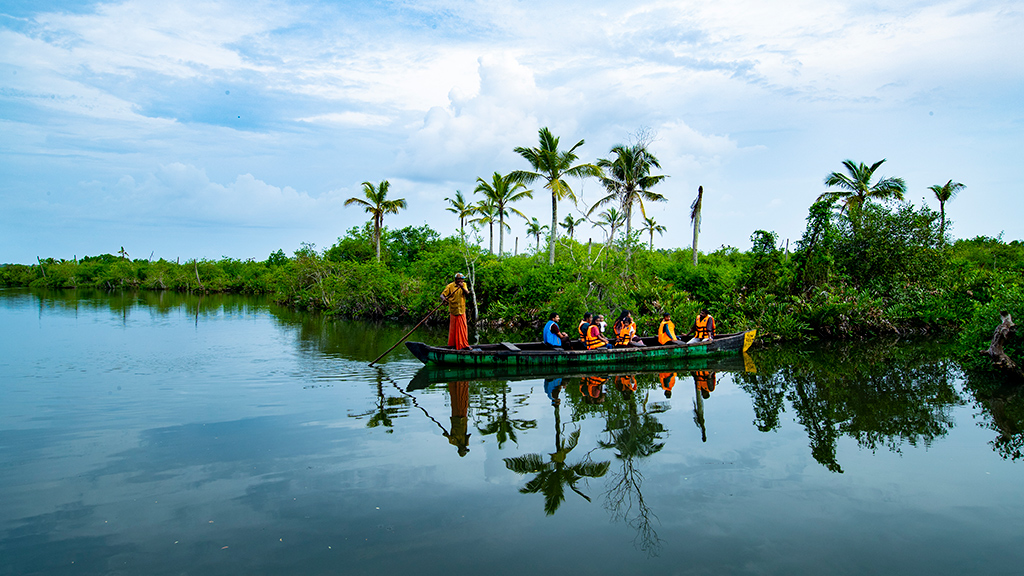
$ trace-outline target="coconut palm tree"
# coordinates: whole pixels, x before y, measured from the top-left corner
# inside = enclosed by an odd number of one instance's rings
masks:
[[[465,236],[464,227],[467,219],[476,213],[477,207],[471,203],[467,203],[462,192],[457,190],[454,199],[450,198],[444,198],[451,206],[445,209],[448,211],[454,213],[458,216],[460,225],[460,235]]]
[[[951,201],[966,186],[958,182],[954,183],[950,179],[945,185],[933,185],[928,188],[933,192],[940,203],[940,238],[944,243],[945,239],[945,217],[944,206],[947,201]]]
[[[843,202],[842,210],[848,213],[855,230],[859,227],[860,219],[860,210],[867,200],[876,200],[885,201],[893,199],[902,200],[906,189],[904,180],[900,178],[882,178],[875,183],[871,183],[875,171],[884,163],[885,159],[880,160],[869,167],[863,163],[856,163],[849,159],[842,161],[849,175],[834,171],[827,176],[824,182],[826,186],[839,189],[824,192],[817,198]]]
[[[533,148],[517,147],[513,150],[529,162],[534,171],[514,171],[511,175],[515,181],[530,184],[539,179],[545,180],[544,187],[550,190],[552,203],[551,238],[549,253],[549,265],[554,265],[555,243],[557,236],[557,204],[559,200],[568,197],[575,203],[577,198],[564,178],[568,177],[584,178],[590,176],[599,177],[601,173],[600,168],[590,163],[573,164],[578,158],[576,150],[584,144],[583,138],[567,151],[558,150],[559,138],[552,135],[548,127],[539,129],[539,147]]]
[[[490,183],[481,178],[477,179],[478,184],[474,191],[483,193],[484,197],[495,206],[499,223],[499,258],[503,253],[503,244],[504,230],[512,228],[505,221],[505,217],[514,214],[526,219],[525,214],[509,205],[525,198],[532,198],[533,191],[526,188],[524,184],[515,181],[509,176],[502,176],[498,172],[494,172]]]
[[[558,225],[565,229],[570,239],[573,239],[574,231],[578,225],[585,221],[585,218],[575,219],[571,214],[567,214],[565,219]]]
[[[489,251],[494,254],[493,245],[494,236],[493,233],[494,224],[498,219],[498,212],[497,207],[490,199],[485,199],[477,202],[474,209],[475,214],[479,216],[469,222],[473,223],[477,223],[489,225],[489,233],[490,237],[489,244]]]
[[[377,185],[367,181],[362,183],[363,192],[366,200],[356,197],[348,198],[344,203],[346,207],[353,204],[363,206],[366,212],[372,215],[374,239],[376,250],[376,260],[380,262],[380,241],[384,215],[389,214],[396,214],[402,209],[407,208],[406,199],[386,200],[390,185],[389,180],[383,180]]]
[[[548,229],[548,225],[541,225],[536,217],[534,217],[529,221],[527,223],[527,234],[534,235],[537,245],[537,250],[539,253],[539,239],[541,234]]]
[[[623,221],[623,215],[616,208],[612,207],[599,214],[599,220],[595,223],[599,228],[606,229],[608,233],[607,243],[610,245],[614,239],[615,233]]]
[[[667,229],[665,226],[658,224],[653,217],[645,217],[643,218],[644,226],[641,230],[643,232],[649,232],[650,238],[649,249],[653,252],[653,235],[656,231],[661,236]]]
[[[642,215],[646,217],[644,202],[663,202],[667,200],[663,195],[651,192],[650,188],[664,180],[667,176],[650,174],[652,168],[661,168],[658,159],[648,151],[643,143],[630,146],[618,145],[609,150],[614,156],[609,159],[598,159],[597,164],[603,171],[601,181],[608,194],[596,202],[590,210],[590,214],[605,204],[618,201],[625,222],[627,238],[631,232],[632,212],[634,204],[639,205]]]
[[[569,436],[568,441],[564,441],[556,427],[555,453],[550,453],[548,462],[539,454],[534,453],[504,459],[504,463],[509,470],[522,475],[536,474],[519,492],[524,494],[543,493],[545,500],[544,508],[547,515],[553,515],[565,499],[565,486],[589,502],[590,498],[576,486],[579,481],[588,478],[600,478],[606,474],[610,466],[610,461],[601,462],[583,461],[571,464],[566,462],[568,455],[578,444],[580,430],[575,430]]]

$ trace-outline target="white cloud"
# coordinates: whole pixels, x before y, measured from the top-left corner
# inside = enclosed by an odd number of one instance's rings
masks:
[[[131,219],[148,221],[169,220],[173,222],[244,227],[293,227],[305,225],[316,225],[338,217],[343,209],[343,199],[337,194],[314,198],[291,188],[274,186],[246,174],[238,175],[234,181],[224,184],[211,181],[205,170],[190,165],[172,163],[137,179],[129,175],[124,176],[110,189],[100,214],[109,213]]]

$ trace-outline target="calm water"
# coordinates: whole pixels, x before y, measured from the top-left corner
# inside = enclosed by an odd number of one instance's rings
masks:
[[[562,571],[589,574],[1020,574],[1024,565],[1024,466],[1005,449],[1017,439],[998,402],[978,401],[941,351],[911,344],[850,348],[754,351],[750,363],[735,362],[714,373],[680,366],[668,396],[670,374],[596,375],[549,380],[525,377],[446,379],[444,373],[427,372],[402,348],[376,370],[365,365],[403,334],[401,327],[324,320],[284,310],[256,298],[162,294],[38,293],[0,290],[0,574],[520,574]],[[445,334],[425,332],[415,338],[438,342]]]

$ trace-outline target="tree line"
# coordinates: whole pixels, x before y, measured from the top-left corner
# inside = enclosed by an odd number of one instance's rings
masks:
[[[770,230],[754,230],[750,251],[724,247],[695,256],[703,188],[690,208],[695,240],[688,249],[653,249],[653,234],[665,229],[646,215],[646,203],[668,201],[652,190],[667,178],[645,140],[613,147],[608,158],[581,164],[577,155],[583,140],[566,150],[547,128],[542,128],[538,146],[515,148],[532,169],[476,179],[481,201],[471,202],[460,192],[447,199],[453,218],[450,233],[443,234],[428,226],[388,229],[383,218],[408,207],[404,199],[389,199],[389,181],[363,183],[363,198],[351,198],[346,204],[363,207],[372,217],[364,226],[351,228],[329,248],[304,245],[288,256],[280,249],[263,261],[226,259],[177,262],[132,259],[125,253],[71,260],[42,259],[38,264],[0,266],[0,283],[7,286],[240,292],[269,294],[285,305],[343,317],[418,320],[436,303],[437,294],[454,271],[468,272],[473,289],[474,325],[481,329],[531,329],[552,310],[572,319],[586,311],[610,313],[629,308],[644,330],[653,332],[662,310],[684,320],[703,307],[711,309],[723,331],[756,328],[766,340],[864,337],[881,334],[969,334],[981,348],[1004,310],[1024,315],[1024,244],[1004,241],[1001,236],[951,241],[945,207],[965,186],[952,180],[931,188],[940,203],[939,212],[902,201],[907,187],[901,178],[877,176],[884,160],[868,165],[846,159],[841,170],[825,176],[825,189],[807,209],[806,228],[791,250]],[[573,234],[583,220],[570,215],[558,222],[558,202],[576,198],[568,178],[599,177],[606,194],[581,214],[604,227],[608,236],[602,242],[579,242]],[[510,218],[526,218],[515,205],[534,196],[528,185],[541,182],[551,198],[552,225],[529,220],[534,250],[510,255],[504,236]],[[636,208],[642,213],[643,228],[632,227]],[[497,251],[492,229],[498,225]]]

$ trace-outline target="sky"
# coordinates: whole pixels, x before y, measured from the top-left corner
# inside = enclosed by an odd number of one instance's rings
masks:
[[[809,207],[845,159],[868,163],[886,159],[877,174],[905,178],[909,203],[939,208],[928,186],[953,180],[967,186],[946,208],[955,238],[1002,235],[1006,241],[1024,238],[1024,196],[1018,170],[1024,143],[1024,11],[1020,1],[874,2],[848,0],[587,2],[491,1],[117,1],[0,0],[0,262],[17,263],[126,251],[134,258],[264,258],[279,248],[290,254],[306,242],[324,250],[369,215],[343,201],[362,196],[362,182],[390,181],[389,199],[405,198],[409,208],[384,220],[388,228],[428,225],[446,236],[459,226],[445,200],[460,190],[472,200],[477,177],[531,168],[513,148],[538,146],[538,129],[548,127],[567,149],[581,139],[580,162],[593,162],[645,131],[667,178],[654,189],[669,201],[647,204],[647,213],[667,230],[653,239],[655,248],[690,247],[689,209],[699,185],[705,189],[699,249],[706,252],[728,245],[747,250],[754,230],[776,231],[780,242],[799,240]],[[581,204],[560,203],[558,216],[583,214],[604,193],[597,181],[570,180]],[[529,216],[550,223],[550,195],[537,183],[534,198],[516,206]],[[523,219],[515,218],[511,226],[521,252],[530,246]],[[583,225],[576,238],[602,240],[602,231]]]

